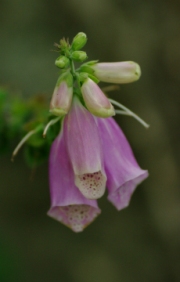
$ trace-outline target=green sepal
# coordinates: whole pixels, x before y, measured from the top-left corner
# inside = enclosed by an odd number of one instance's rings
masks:
[[[80,72],[85,72],[90,74],[94,74],[94,70],[89,66],[87,65],[82,65],[79,69]]]
[[[97,60],[92,60],[94,61],[90,61],[81,65],[79,69],[80,72],[86,72],[90,74],[94,74],[95,71],[94,70],[92,67],[94,65],[99,61]]]
[[[78,78],[81,83],[83,83],[87,80],[88,76],[88,73],[84,72],[80,72],[82,73],[78,73]]]
[[[88,74],[88,77],[96,83],[98,84],[99,83],[99,79],[96,77],[90,74]]]
[[[69,72],[71,71],[67,71],[63,73],[62,73],[58,79],[56,85],[57,86],[58,86],[62,83],[61,82],[65,81],[69,88],[71,88],[73,85],[73,77],[71,73]]]
[[[86,64],[90,66],[92,66],[98,63],[99,60],[93,60],[86,63]]]
[[[99,83],[99,79],[98,81],[97,77],[93,76],[94,75],[85,72],[81,72],[78,74],[78,78],[82,85],[85,81],[86,81],[88,77],[94,81],[95,83]]]

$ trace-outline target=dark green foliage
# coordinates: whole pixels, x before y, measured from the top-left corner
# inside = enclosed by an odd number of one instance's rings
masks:
[[[29,138],[24,146],[24,155],[26,163],[31,167],[35,167],[43,163],[48,157],[51,144],[55,138],[58,134],[60,129],[60,121],[50,127],[47,133],[46,138],[43,138],[43,133],[45,126],[53,117],[49,116],[47,100],[42,96],[36,96],[31,99],[26,101],[21,97],[17,94],[11,93],[7,90],[2,88],[0,91],[0,154],[5,153],[9,151],[13,151],[12,143],[16,140],[18,144],[25,135],[34,130],[37,132]]]

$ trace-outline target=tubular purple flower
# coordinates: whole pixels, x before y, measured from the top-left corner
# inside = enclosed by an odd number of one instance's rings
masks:
[[[73,92],[73,80],[72,75],[68,72],[66,73],[64,73],[58,80],[56,86],[54,90],[50,104],[50,112],[53,114],[57,116],[61,116],[67,114],[70,108],[72,100]]]
[[[115,113],[114,108],[105,95],[99,87],[94,81],[89,78],[87,78],[83,84],[81,88],[83,98],[87,108],[93,115],[101,117],[109,117],[115,115]]]
[[[51,148],[49,164],[50,189],[51,201],[51,206],[48,215],[53,218],[59,221],[69,227],[75,232],[81,232],[89,224],[95,219],[97,215],[101,212],[97,205],[97,201],[88,199],[84,197],[74,183],[74,174],[70,163],[62,130],[58,137],[54,141]]]
[[[104,63],[98,63],[91,66],[91,67],[94,71],[94,75],[101,81],[111,83],[119,83],[117,84],[129,83],[133,82],[139,79],[141,75],[141,71],[140,67],[137,63],[130,61],[126,61],[124,62]]]
[[[93,199],[97,199],[101,197],[105,192],[106,180],[107,179],[104,170],[104,165],[102,149],[101,143],[98,130],[98,127],[94,116],[89,113],[81,103],[77,97],[74,97],[71,109],[67,115],[64,120],[64,129],[65,139],[69,156],[75,176],[75,184],[86,198]]]
[[[104,159],[105,165],[105,170],[107,177],[107,185],[109,193],[108,198],[117,209],[120,210],[128,206],[132,195],[137,185],[141,183],[144,179],[148,177],[148,171],[141,169],[135,159],[132,151],[129,144],[120,128],[116,123],[113,118],[102,119],[98,118],[97,119],[103,146]]]

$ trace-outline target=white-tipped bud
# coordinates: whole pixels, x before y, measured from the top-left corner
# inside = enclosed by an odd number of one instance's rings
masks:
[[[112,105],[109,101],[108,99],[99,87],[94,81],[89,78],[87,79],[86,79],[81,88],[83,98],[87,108],[93,115],[101,117],[109,117],[115,115],[114,107]]]
[[[116,83],[120,84],[129,83],[133,82],[139,79],[141,75],[141,71],[140,66],[136,63],[131,61],[127,61],[125,62],[105,63],[98,63],[90,67],[94,70],[94,75],[101,81],[111,83]]]
[[[52,98],[50,104],[50,112],[55,115],[57,116],[61,116],[67,114],[71,106],[72,99],[73,93],[73,79],[72,75],[68,72],[66,73],[65,73],[59,78],[53,93]]]

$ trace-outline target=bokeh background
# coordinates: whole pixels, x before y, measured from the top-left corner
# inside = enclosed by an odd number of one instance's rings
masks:
[[[138,187],[128,208],[118,212],[104,197],[99,203],[102,210],[101,216],[81,234],[75,234],[66,227],[46,216],[49,206],[48,167],[47,163],[37,169],[33,177],[30,169],[25,165],[21,153],[14,163],[10,163],[10,153],[1,157],[0,164],[0,281],[44,282],[48,281],[77,282],[172,282],[180,281],[180,175],[179,171],[180,161],[179,139],[180,79],[180,2],[176,0],[167,1],[161,0],[100,0],[82,1],[68,0],[64,1],[56,0],[0,0],[0,85],[20,93],[27,99],[32,95],[43,93],[50,99],[59,72],[53,63],[58,54],[52,51],[54,42],[58,42],[61,37],[69,37],[70,41],[81,30],[88,35],[87,53],[90,60],[95,59],[102,61],[117,61],[132,60],[138,62],[142,69],[142,77],[138,82],[121,86],[120,90],[110,93],[111,97],[118,100],[137,113],[151,125],[148,131],[130,117],[121,116],[116,118],[129,140],[141,167],[150,171],[150,177]]]

